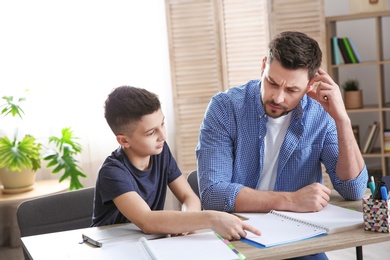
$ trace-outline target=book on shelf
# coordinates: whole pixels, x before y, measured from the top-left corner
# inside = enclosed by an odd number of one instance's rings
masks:
[[[361,57],[357,50],[357,49],[352,39],[348,37],[347,37],[349,44],[356,59],[356,62],[359,63],[361,62]]]
[[[361,58],[353,41],[348,37],[332,37],[331,40],[332,62],[332,64],[339,65],[340,63],[340,55],[345,63],[343,64],[359,63],[361,62]],[[340,53],[341,55],[338,54]]]
[[[386,152],[390,152],[390,129],[385,129],[384,132],[384,151]]]
[[[254,236],[251,232],[247,232],[247,237],[240,239],[244,242],[259,247],[270,247],[303,240],[329,234],[336,233],[359,228],[363,228],[363,213],[356,211],[329,204],[325,208],[318,212],[298,213],[299,212],[279,211],[273,210],[267,214],[257,213],[240,214],[247,218],[247,222],[261,231],[262,236]]]
[[[331,40],[331,44],[332,60],[332,64],[337,65],[341,64],[340,63],[339,50],[338,44],[338,40],[337,37],[332,37]]]
[[[371,140],[368,148],[367,153],[369,153],[373,152],[375,146],[379,133],[379,126],[380,125],[376,124],[374,134],[372,140]]]
[[[343,37],[343,42],[347,51],[349,57],[351,61],[351,63],[357,63],[356,59],[353,52],[348,39],[347,37]]]
[[[85,259],[116,259],[115,254],[128,255],[132,259],[181,259],[184,255],[186,260],[195,259],[245,259],[245,256],[241,253],[229,242],[216,233],[210,230],[205,230],[184,236],[171,237],[164,235],[149,235],[142,232],[138,227],[131,223],[126,224],[112,225],[100,227],[97,229],[86,230],[82,235],[83,241],[87,242],[98,247],[97,250],[90,251],[90,250],[84,252],[88,254]],[[77,255],[82,259],[82,251],[76,251]]]
[[[360,147],[360,143],[359,139],[360,141],[359,130],[359,125],[352,125],[352,128],[355,139],[359,147]]]
[[[379,129],[379,125],[378,122],[375,121],[374,123],[369,126],[365,136],[364,143],[361,150],[362,153],[370,153],[373,149],[375,145],[376,140],[378,136]]]
[[[349,64],[353,62],[352,61],[347,51],[347,49],[344,43],[344,42],[343,38],[337,38],[338,42],[339,49],[342,56],[345,64]]]

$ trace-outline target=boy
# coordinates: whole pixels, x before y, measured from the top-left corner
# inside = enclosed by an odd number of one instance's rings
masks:
[[[110,93],[105,103],[105,117],[117,140],[120,145],[105,161],[100,169],[96,184],[93,226],[99,226],[120,223],[131,222],[138,226],[144,233],[165,234],[184,234],[209,227],[226,239],[239,239],[246,236],[245,229],[260,236],[259,231],[233,215],[217,211],[201,211],[200,201],[181,173],[165,141],[166,133],[161,105],[157,96],[144,89],[126,86],[122,86],[115,89]],[[168,186],[182,205],[182,211],[163,210]]]

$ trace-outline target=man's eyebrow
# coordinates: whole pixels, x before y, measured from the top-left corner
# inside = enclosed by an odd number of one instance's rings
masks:
[[[267,75],[268,81],[272,82],[274,84],[279,86],[279,84],[275,82],[275,81],[272,77],[268,75],[268,77]],[[300,89],[302,89],[300,87],[293,85],[295,86],[286,86],[286,88],[293,89],[293,88]]]
[[[278,85],[272,77],[268,75],[267,77],[269,82],[270,81],[273,83]]]

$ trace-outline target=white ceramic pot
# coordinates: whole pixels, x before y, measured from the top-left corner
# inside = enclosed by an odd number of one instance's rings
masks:
[[[35,172],[31,170],[27,170],[23,169],[22,172],[15,171],[15,172],[10,171],[6,171],[4,168],[0,168],[0,179],[3,186],[3,188],[2,192],[5,193],[15,193],[24,192],[33,189],[36,177],[36,172]]]

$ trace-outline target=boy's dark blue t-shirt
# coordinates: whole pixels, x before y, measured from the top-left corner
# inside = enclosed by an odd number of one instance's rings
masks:
[[[165,143],[161,154],[151,156],[151,167],[145,171],[141,171],[132,165],[127,156],[121,147],[114,151],[105,161],[99,171],[95,189],[94,211],[92,222],[92,226],[98,226],[129,222],[113,203],[113,199],[127,192],[135,191],[142,197],[152,210],[163,210],[168,187],[168,184],[180,176],[181,172],[167,144]]]

